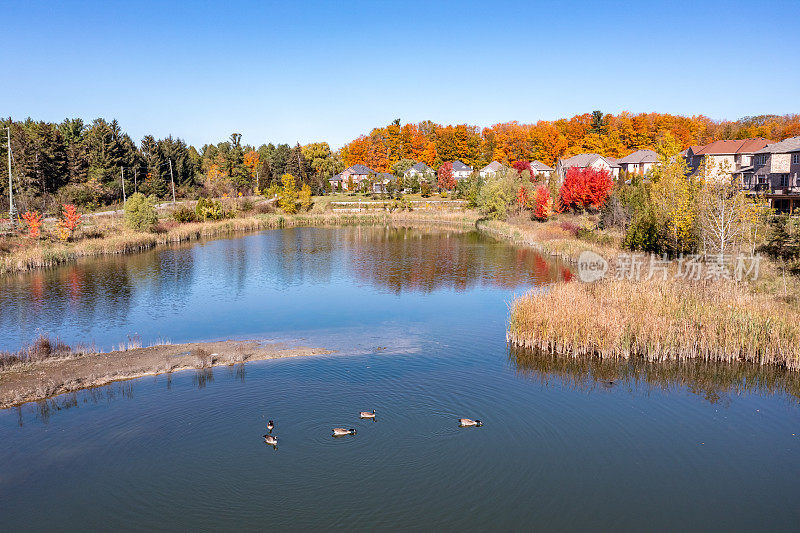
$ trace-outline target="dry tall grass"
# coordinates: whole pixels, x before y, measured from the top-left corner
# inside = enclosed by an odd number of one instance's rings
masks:
[[[117,224],[109,224],[105,226],[101,237],[84,239],[73,243],[45,243],[16,250],[0,255],[0,274],[28,271],[43,268],[49,268],[74,261],[82,257],[135,253],[151,249],[158,245],[179,243],[218,236],[276,228],[310,226],[381,225],[394,223],[411,224],[438,224],[464,227],[473,225],[477,219],[473,214],[447,212],[427,213],[405,212],[399,213],[375,212],[371,213],[312,213],[292,215],[266,214],[226,220],[180,224],[161,233],[145,233],[128,230]]]
[[[695,358],[717,361],[746,361],[758,364],[773,364],[800,371],[800,313],[797,308],[771,295],[752,292],[747,286],[729,282],[679,282],[655,280],[639,282],[609,280],[593,284],[561,283],[544,290],[533,291],[515,300],[512,304],[507,338],[512,344],[564,355],[621,358],[641,357],[651,361],[680,360]]]

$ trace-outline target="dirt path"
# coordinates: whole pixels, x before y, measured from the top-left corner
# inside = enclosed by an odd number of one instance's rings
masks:
[[[65,359],[48,360],[18,365],[0,373],[0,410],[28,402],[41,400],[55,395],[87,388],[101,386],[113,382],[176,371],[242,363],[248,361],[327,354],[332,352],[323,349],[281,344],[265,344],[254,340],[240,341],[229,341],[164,345],[98,354],[87,354]]]

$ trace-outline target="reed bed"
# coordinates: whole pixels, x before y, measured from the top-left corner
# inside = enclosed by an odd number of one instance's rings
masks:
[[[678,361],[692,359],[715,361],[743,361],[761,365],[777,365],[792,370],[800,370],[800,313],[797,308],[771,295],[753,292],[745,285],[728,282],[682,282],[655,280],[641,282],[610,280],[594,284],[558,283],[545,290],[533,291],[516,299],[511,306],[507,340],[514,345],[572,357],[591,356],[616,359],[642,358],[648,361]]]

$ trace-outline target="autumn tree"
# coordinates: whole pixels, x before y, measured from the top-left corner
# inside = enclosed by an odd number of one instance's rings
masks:
[[[608,171],[588,167],[584,168],[572,167],[568,169],[559,193],[561,203],[564,208],[581,209],[597,209],[604,204],[613,186],[613,179]]]
[[[32,239],[38,239],[40,236],[40,231],[42,224],[43,219],[41,214],[37,211],[29,211],[22,214],[22,219],[25,221],[28,228],[28,237]]]
[[[62,213],[57,223],[58,235],[61,240],[65,241],[72,237],[80,225],[81,223],[82,215],[77,210],[76,206],[69,204],[64,204],[62,207]]]
[[[309,211],[312,206],[312,192],[310,186],[307,184],[303,184],[300,190],[299,195],[299,200],[300,206],[302,211]]]
[[[517,160],[512,165],[521,179],[526,180],[535,181],[534,174],[530,162],[526,160]]]
[[[533,216],[536,220],[545,221],[553,214],[553,199],[547,186],[542,185],[537,187],[535,191],[533,201],[534,205],[533,212]]]
[[[296,185],[296,180],[294,176],[288,173],[283,175],[281,181],[283,186],[279,194],[278,203],[279,207],[287,214],[293,214],[297,212],[298,192]]]
[[[453,167],[452,162],[449,161],[442,164],[439,168],[437,173],[438,179],[438,185],[441,190],[453,190],[456,186],[456,181],[453,175]]]

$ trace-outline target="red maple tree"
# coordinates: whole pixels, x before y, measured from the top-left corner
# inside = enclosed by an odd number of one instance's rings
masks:
[[[526,160],[518,160],[513,163],[512,167],[516,170],[519,177],[522,177],[524,171],[528,171],[531,181],[535,181],[535,178],[530,162]]]
[[[553,212],[553,201],[549,189],[544,186],[539,186],[534,193],[534,209],[533,216],[538,220],[547,220]]]
[[[613,185],[613,179],[608,171],[589,167],[583,168],[572,167],[568,169],[560,191],[560,201],[564,208],[582,209],[599,208],[604,204],[610,193]]]
[[[438,175],[438,184],[440,189],[449,190],[453,190],[456,186],[456,181],[453,176],[453,170],[452,162],[445,162],[439,167],[437,175]]]

